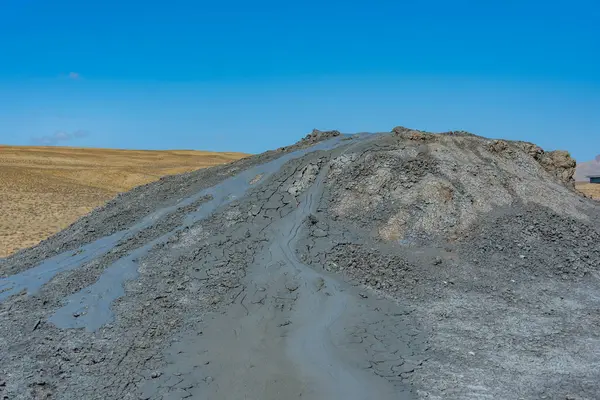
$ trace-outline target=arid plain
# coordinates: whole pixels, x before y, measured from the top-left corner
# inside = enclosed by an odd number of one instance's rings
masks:
[[[0,146],[0,184],[2,196],[0,196],[0,257],[5,257],[21,249],[32,246],[51,235],[64,229],[81,217],[121,192],[158,180],[162,176],[182,173],[229,162],[244,157],[242,153],[177,150],[167,151],[124,150],[56,147]]]
[[[598,184],[593,184],[585,182],[577,182],[576,184],[576,188],[581,192],[597,200],[600,200],[600,185]]]

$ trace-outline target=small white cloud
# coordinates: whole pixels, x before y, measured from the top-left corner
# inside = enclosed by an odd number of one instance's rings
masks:
[[[65,140],[69,140],[71,137],[72,136],[68,133],[63,131],[59,131],[54,134],[54,138],[58,141]]]
[[[81,77],[79,73],[75,72],[70,72],[68,75],[69,78],[75,80],[81,79],[79,78]]]

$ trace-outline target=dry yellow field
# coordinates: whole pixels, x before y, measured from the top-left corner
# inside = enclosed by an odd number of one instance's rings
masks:
[[[4,257],[22,248],[29,247],[68,226],[76,220],[121,192],[157,180],[162,176],[181,173],[233,161],[247,155],[240,153],[221,153],[197,151],[148,151],[74,148],[62,147],[28,147],[0,145],[0,257]]]
[[[587,195],[591,196],[595,199],[600,200],[600,184],[594,184],[583,182],[579,182],[577,183],[576,184],[576,188],[583,193]]]

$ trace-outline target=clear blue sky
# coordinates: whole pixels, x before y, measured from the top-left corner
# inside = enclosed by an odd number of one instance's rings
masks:
[[[463,129],[487,136],[534,141],[547,149],[567,149],[581,161],[600,154],[600,7],[597,0],[543,1],[399,1],[242,1],[131,1],[0,0],[0,144],[48,143],[61,145],[159,149],[184,148],[257,152],[289,144],[313,129],[337,129],[344,132],[387,131],[398,125],[433,131]]]

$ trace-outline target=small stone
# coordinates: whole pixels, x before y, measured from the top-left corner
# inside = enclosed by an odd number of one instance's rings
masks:
[[[214,381],[213,377],[209,376],[205,378],[206,383],[210,384],[211,383]]]
[[[438,265],[442,264],[443,261],[442,260],[440,257],[436,257],[433,262],[434,265]]]
[[[319,221],[316,225],[316,227],[324,230],[328,230],[328,225],[322,221]]]
[[[317,291],[320,291],[325,285],[325,281],[322,277],[318,277],[316,281],[316,287]]]
[[[325,237],[329,234],[328,233],[321,229],[318,228],[314,230],[313,235],[313,236],[318,237]]]
[[[296,291],[299,287],[299,284],[296,282],[289,282],[285,284],[287,290],[291,292],[292,292]]]
[[[152,373],[151,376],[152,379],[155,379],[161,376],[162,374],[161,372],[157,371],[156,371]]]

